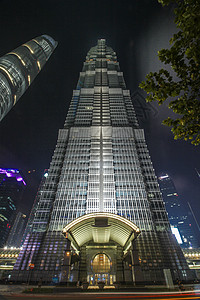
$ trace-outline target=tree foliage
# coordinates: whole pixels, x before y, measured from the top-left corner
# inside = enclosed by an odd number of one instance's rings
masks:
[[[175,118],[168,117],[163,123],[164,124],[171,127],[175,139],[182,139],[186,140],[190,139],[192,144],[196,145],[200,144],[200,0],[157,0],[164,6],[172,3],[176,6],[174,10],[175,16],[175,23],[179,31],[173,35],[170,41],[171,48],[158,51],[158,56],[161,62],[165,64],[169,64],[176,75],[175,81],[169,72],[163,68],[157,72],[150,72],[146,77],[146,81],[141,82],[140,87],[146,91],[148,95],[146,99],[148,101],[152,101],[154,100],[161,104],[168,99],[170,100],[168,106],[173,112],[177,114]]]

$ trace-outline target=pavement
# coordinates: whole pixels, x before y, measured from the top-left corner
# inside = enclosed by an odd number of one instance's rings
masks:
[[[14,300],[18,299],[29,300],[65,300],[102,300],[125,300],[125,299],[129,300],[133,299],[134,300],[165,300],[169,299],[174,300],[187,300],[191,299],[200,300],[200,291],[195,293],[190,291],[191,292],[187,292],[155,293],[134,293],[130,292],[124,293],[119,292],[111,293],[103,292],[99,293],[95,292],[91,293],[73,293],[54,295],[56,294],[8,294],[0,295],[0,300]]]
[[[128,299],[132,298],[137,299],[163,299],[183,299],[182,296],[185,299],[200,299],[200,284],[190,285],[184,285],[185,291],[178,291],[178,286],[175,286],[175,289],[166,291],[166,286],[145,286],[145,288],[140,287],[140,289],[134,288],[129,288],[121,290],[119,289],[105,289],[101,291],[94,289],[84,291],[80,291],[80,289],[72,288],[65,288],[58,292],[58,291],[59,287],[51,286],[42,286],[42,288],[55,288],[57,291],[57,293],[53,293],[49,294],[43,293],[31,294],[33,293],[24,294],[23,291],[28,288],[28,289],[37,288],[37,286],[31,285],[7,285],[3,284],[5,285],[0,285],[0,299],[14,299],[21,298],[30,300],[35,298],[40,299],[58,298],[75,299],[101,299]]]

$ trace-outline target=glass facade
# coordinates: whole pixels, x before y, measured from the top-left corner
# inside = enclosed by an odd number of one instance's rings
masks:
[[[20,201],[21,201],[23,192],[25,188],[26,184],[24,180],[20,171],[16,169],[8,169],[0,168],[0,247],[5,246],[9,235],[15,227],[15,220]],[[17,240],[18,236],[14,238]]]
[[[39,197],[31,227],[32,231],[28,233],[22,250],[15,265],[13,275],[13,280],[25,280],[28,275],[30,261],[35,264],[31,280],[36,280],[42,276],[44,281],[51,281],[52,276],[56,274],[60,277],[65,250],[68,246],[67,241],[62,235],[63,228],[71,221],[83,215],[94,212],[106,212],[120,215],[136,224],[139,228],[141,233],[134,243],[134,249],[138,249],[139,257],[138,264],[143,275],[143,281],[149,282],[163,280],[163,269],[170,269],[174,280],[177,278],[186,279],[192,278],[182,252],[171,232],[167,214],[146,144],[143,130],[139,127],[132,103],[129,90],[127,90],[115,53],[103,40],[98,40],[97,46],[90,49],[87,55],[76,89],[73,94],[66,120],[63,129],[59,130],[57,143],[47,176],[39,192]],[[116,250],[116,264],[112,269],[121,268],[117,257],[121,256],[122,250]]]
[[[168,174],[164,174],[158,178],[161,190],[165,204],[171,226],[172,226],[172,231],[175,231],[175,236],[178,229],[179,239],[178,241],[182,248],[198,248],[199,246],[198,240],[197,240],[193,226],[194,226],[190,216],[189,215],[184,204],[181,201],[173,181]]]
[[[26,43],[0,58],[0,120],[3,118],[24,93],[28,87],[43,67],[58,44],[50,37],[46,35],[42,35]]]
[[[6,244],[7,247],[16,247],[18,248],[22,246],[22,238],[25,230],[26,222],[26,215],[19,211],[18,211],[11,230],[8,237]]]

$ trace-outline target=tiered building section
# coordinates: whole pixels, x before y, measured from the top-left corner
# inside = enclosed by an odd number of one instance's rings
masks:
[[[97,46],[92,48],[88,53],[76,88],[74,92],[64,127],[59,131],[57,145],[48,172],[48,176],[44,182],[38,194],[39,198],[32,226],[32,232],[28,234],[15,266],[12,278],[19,281],[26,280],[29,273],[29,263],[34,264],[34,268],[31,272],[31,281],[36,281],[42,277],[43,281],[50,282],[55,275],[63,282],[70,281],[87,281],[91,284],[95,284],[99,281],[103,281],[107,284],[111,284],[115,281],[142,282],[162,282],[171,275],[173,279],[191,279],[192,276],[180,248],[171,232],[167,215],[145,140],[144,131],[139,127],[132,103],[130,93],[127,89],[114,51],[106,45],[105,40],[99,40]],[[102,268],[96,267],[100,260]]]

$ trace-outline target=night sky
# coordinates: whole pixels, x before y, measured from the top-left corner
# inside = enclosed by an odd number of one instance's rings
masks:
[[[96,45],[98,38],[105,38],[107,42],[116,52],[127,86],[131,91],[133,102],[139,115],[139,121],[141,126],[145,131],[148,146],[157,175],[167,172],[173,179],[181,199],[185,203],[190,202],[197,218],[200,219],[200,179],[197,175],[195,168],[200,171],[200,162],[199,147],[193,146],[186,142],[174,140],[169,128],[161,126],[161,120],[171,114],[165,106],[159,107],[155,104],[146,104],[144,100],[145,94],[138,88],[138,84],[143,80],[148,72],[158,70],[162,65],[158,62],[157,51],[169,45],[169,40],[176,28],[173,22],[173,8],[163,8],[154,0],[98,0],[94,1],[72,0],[12,1],[0,1],[1,44],[0,51],[0,57],[33,38],[45,34],[52,36],[58,42],[58,46],[43,69],[17,104],[0,123],[0,167],[17,168],[23,171],[25,179],[28,184],[21,206],[25,213],[30,210],[40,181],[44,170],[49,166],[56,142],[58,130],[63,127],[68,107],[87,53],[91,47]],[[37,170],[29,175],[28,170]]]

